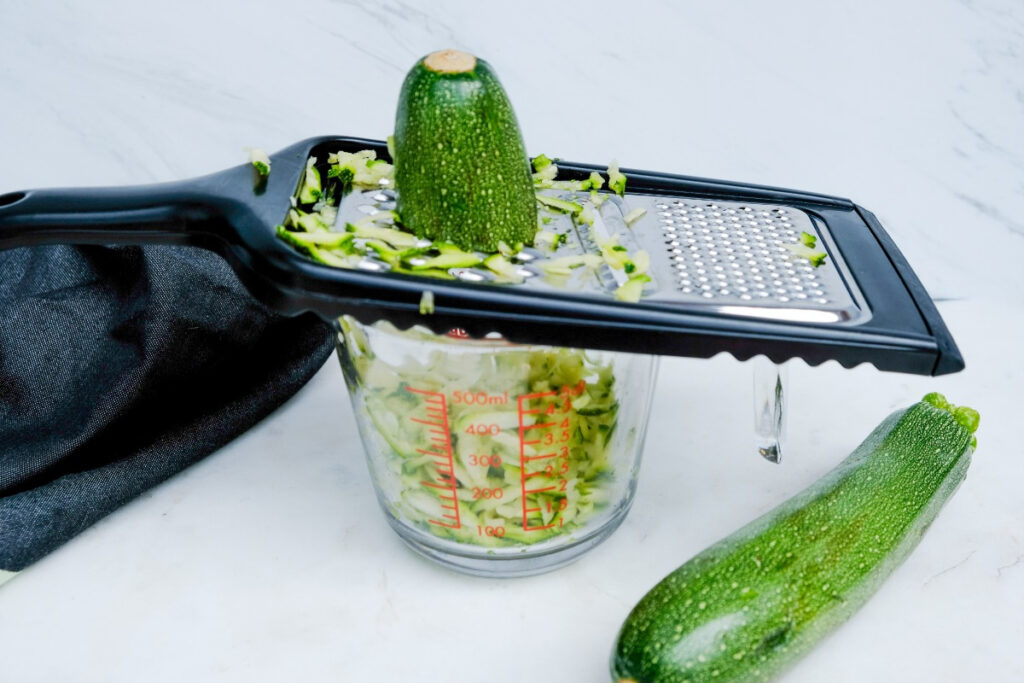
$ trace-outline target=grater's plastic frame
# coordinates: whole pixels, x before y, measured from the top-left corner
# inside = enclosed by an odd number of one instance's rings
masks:
[[[800,357],[812,365],[835,359],[847,368],[859,364],[853,357],[863,353],[861,362],[870,362],[880,369],[916,374],[939,375],[954,373],[965,368],[964,360],[934,303],[898,247],[872,212],[846,198],[766,186],[623,168],[628,180],[628,192],[710,199],[780,204],[800,209],[826,225],[872,314],[870,321],[848,327],[831,324],[799,323],[779,326],[813,329],[819,335],[818,348],[808,348],[803,334],[782,331],[773,323],[749,320],[738,326],[711,323],[694,327],[694,333],[726,331],[739,335],[739,340],[722,348],[743,361],[760,353],[779,363],[787,357]],[[604,171],[603,167],[559,161],[559,170],[568,177],[583,179],[592,171]],[[789,354],[773,355],[775,349],[752,352],[748,340],[765,339],[762,334],[770,335],[769,347],[791,345]],[[711,353],[671,355],[697,355],[708,358],[716,353],[695,340],[695,346]]]
[[[413,277],[415,299],[405,305],[418,310],[396,316],[393,304],[387,303],[387,317],[401,327],[420,323],[439,333],[458,326],[476,337],[493,331],[496,316],[521,320],[521,327],[501,331],[512,341],[533,342],[542,337],[546,344],[632,351],[640,353],[710,358],[724,351],[743,361],[762,354],[778,364],[797,356],[813,366],[833,359],[848,368],[867,362],[882,370],[924,375],[939,375],[957,372],[965,367],[962,356],[932,300],[897,247],[871,212],[845,198],[766,186],[625,168],[630,193],[781,204],[803,210],[825,224],[871,312],[870,319],[858,324],[788,322],[705,314],[691,309],[669,310],[669,306],[605,302],[595,305],[582,297],[569,301],[541,293],[523,292],[539,299],[533,303],[546,309],[543,317],[522,313],[519,295],[506,297],[504,288],[431,280],[429,288],[435,295],[435,313],[430,316],[419,316],[418,303],[425,279]],[[558,160],[560,178],[584,180],[593,171],[605,171],[602,166]],[[371,300],[350,313],[366,323],[384,317],[376,302]],[[385,144],[362,141],[348,150],[370,147],[386,157]],[[607,324],[609,304],[618,308],[614,327]],[[623,339],[629,339],[629,349],[624,349]]]
[[[654,301],[626,303],[575,294],[432,279],[415,276],[333,268],[313,262],[277,238],[273,228],[282,220],[307,159],[312,154],[323,164],[329,152],[371,149],[387,159],[385,142],[339,135],[306,139],[272,155],[272,171],[267,182],[253,186],[251,166],[242,165],[202,178],[148,187],[29,190],[0,196],[0,248],[58,243],[125,244],[163,243],[200,245],[223,255],[252,294],[279,312],[295,315],[310,311],[332,322],[347,313],[368,324],[386,318],[400,328],[423,325],[438,333],[461,327],[474,337],[497,331],[514,342],[708,358],[724,351],[743,361],[761,354],[778,363],[798,356],[813,366],[832,359],[848,368],[867,362],[882,370],[936,376],[962,370],[964,361],[932,301],[906,261],[873,214],[846,199],[779,188],[628,169],[628,193],[773,203],[799,208],[825,224],[872,315],[844,325],[746,318]],[[582,178],[603,167],[559,161],[560,177]],[[419,300],[426,289],[434,293],[434,314],[420,315]]]

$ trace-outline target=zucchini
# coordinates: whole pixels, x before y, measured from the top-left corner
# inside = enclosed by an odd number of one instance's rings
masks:
[[[971,457],[978,414],[969,408],[955,408],[935,393],[884,420],[851,455],[815,484],[723,540],[702,551],[655,586],[629,614],[618,637],[611,661],[612,679],[621,683],[675,683],[685,681],[761,681],[773,678],[854,613],[906,557],[965,476]]]
[[[404,226],[420,238],[450,242],[468,251],[496,252],[500,242],[532,244],[537,227],[537,211],[530,165],[516,118],[504,89],[486,62],[462,51],[445,50],[425,56],[411,69],[402,86],[397,111],[394,138],[395,181],[400,190],[398,206]]]

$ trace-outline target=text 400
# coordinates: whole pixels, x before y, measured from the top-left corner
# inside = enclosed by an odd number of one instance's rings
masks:
[[[499,434],[501,430],[500,425],[493,423],[480,423],[476,424],[471,424],[465,428],[465,433],[467,434],[487,436],[488,435],[495,436]]]

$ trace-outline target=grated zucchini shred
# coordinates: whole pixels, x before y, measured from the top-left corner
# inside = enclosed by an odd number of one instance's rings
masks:
[[[253,148],[250,152],[249,158],[252,165],[260,176],[265,178],[269,175],[271,168],[271,161],[266,152],[261,149]]]
[[[500,244],[496,253],[469,253],[452,245],[421,240],[403,228],[400,216],[394,210],[378,211],[346,225],[343,239],[334,230],[341,196],[353,189],[369,190],[393,187],[393,166],[370,149],[351,152],[339,151],[328,155],[324,174],[315,157],[309,159],[284,224],[278,227],[278,237],[322,264],[345,268],[357,268],[367,256],[387,271],[454,280],[454,268],[487,269],[496,283],[516,284],[524,281],[524,272],[516,258],[525,246]],[[545,227],[560,215],[567,215],[575,226],[594,227],[603,205],[613,194],[600,191],[607,184],[604,176],[593,170],[586,179],[558,180],[558,165],[543,153],[532,160],[538,208],[538,226],[531,246],[551,252],[549,257],[530,256],[530,264],[554,286],[564,286],[569,282],[567,276],[582,266],[593,273],[603,260],[611,268],[624,271],[630,278],[613,293],[617,299],[631,301],[643,293],[651,257],[645,252],[630,253],[624,245],[596,240],[601,252],[580,258],[558,253],[570,236],[566,231],[553,232]],[[623,195],[626,179],[614,161],[608,167],[607,190]],[[635,209],[622,217],[628,227],[646,215],[645,209]],[[558,197],[540,192],[546,189],[562,190],[571,193]]]
[[[612,502],[615,475],[609,446],[617,424],[619,408],[612,365],[591,360],[583,351],[570,349],[505,349],[500,352],[469,355],[434,352],[425,362],[407,358],[399,365],[390,364],[364,347],[352,356],[361,400],[356,404],[374,426],[378,484],[387,495],[392,512],[426,532],[452,541],[490,547],[530,545],[578,531]],[[429,427],[409,418],[422,409],[418,395],[406,388],[447,395],[449,440],[461,524],[456,529],[429,522],[442,518],[441,498],[423,483],[447,480],[436,455],[422,453],[423,444],[430,442]],[[558,433],[566,432],[566,440],[548,466],[522,460],[543,453],[541,446],[523,445],[520,440],[538,438],[535,430],[520,434],[520,424],[528,427],[546,420],[558,421]],[[452,400],[452,396],[468,391],[501,399],[481,402]],[[529,416],[520,415],[515,396],[555,393],[531,399]],[[481,535],[481,528],[502,529],[500,535]],[[493,425],[493,431],[478,433],[474,425]],[[348,336],[355,341],[359,334],[348,328]],[[482,489],[491,493],[486,498],[477,495]],[[524,479],[524,464],[530,477]]]

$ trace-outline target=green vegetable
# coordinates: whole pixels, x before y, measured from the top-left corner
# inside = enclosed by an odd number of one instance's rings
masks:
[[[631,226],[646,214],[646,209],[642,208],[636,208],[627,213],[623,218],[623,219],[627,226]]]
[[[645,283],[651,281],[650,276],[642,273],[632,277],[617,288],[613,294],[616,300],[636,303],[641,299]]]
[[[428,315],[434,313],[434,295],[432,291],[427,290],[427,291],[422,292],[419,307],[419,311],[421,315]]]
[[[356,405],[375,427],[367,443],[379,465],[375,474],[382,490],[387,492],[390,511],[430,534],[463,543],[497,548],[530,545],[559,536],[572,536],[594,516],[608,509],[615,480],[609,445],[617,424],[618,407],[612,365],[592,361],[583,351],[570,349],[503,349],[495,354],[434,353],[426,360],[377,357],[360,338],[359,333],[343,321],[352,366],[344,366],[346,377],[360,397]],[[457,529],[429,522],[442,517],[441,502],[437,489],[423,484],[442,480],[437,457],[422,450],[431,442],[430,426],[409,418],[423,415],[420,400],[408,387],[420,392],[437,392],[446,396],[447,420],[461,524]],[[544,430],[529,429],[520,435],[520,425],[538,425],[546,421],[557,421],[559,436],[563,429],[570,437],[548,468],[542,459],[528,465],[529,485],[524,487],[523,458],[544,454],[544,446],[523,445],[521,439],[543,438]],[[519,415],[516,397],[532,394],[529,416]],[[415,338],[423,333],[414,328],[401,334]],[[501,529],[499,534],[481,534],[484,528]]]
[[[521,282],[524,278],[519,272],[516,266],[500,254],[494,254],[484,259],[483,264],[489,269],[502,277],[504,281],[511,282]]]
[[[330,167],[327,177],[336,178],[345,186],[351,185],[357,187],[373,189],[388,184],[393,180],[394,170],[393,166],[382,160],[376,158],[376,152],[372,150],[361,150],[355,153],[341,152],[329,155],[328,160]]]
[[[358,222],[354,224],[350,223],[346,224],[346,231],[353,233],[355,237],[373,240],[381,240],[388,243],[393,247],[404,247],[406,248],[415,246],[417,242],[417,238],[413,235],[394,228],[382,227],[371,224]]]
[[[630,613],[618,637],[612,660],[612,678],[621,683],[675,683],[685,681],[762,681],[772,679],[853,614],[908,555],[965,476],[971,459],[971,431],[956,419],[956,409],[938,395],[888,416],[845,461],[809,488],[732,535],[698,554],[655,586]],[[966,408],[961,414],[978,415]]]
[[[613,236],[603,241],[598,243],[602,256],[607,264],[612,268],[619,270],[624,269],[626,263],[629,259],[628,250],[623,246],[617,243],[617,237]]]
[[[400,94],[394,135],[396,159],[395,178],[400,191],[398,202],[403,224],[419,237],[453,243],[464,249],[491,252],[496,251],[499,242],[532,244],[538,218],[530,167],[513,109],[498,79],[485,61],[463,52],[447,50],[430,54],[418,62],[407,75]]]
[[[618,195],[623,196],[625,192],[627,177],[619,171],[618,163],[613,160],[608,166],[607,171],[609,178],[609,188]]]
[[[302,181],[292,201],[293,207],[279,233],[280,238],[319,262],[342,268],[359,268],[362,256],[372,256],[387,263],[393,272],[448,279],[455,279],[452,269],[484,267],[499,276],[495,281],[508,284],[521,283],[524,278],[522,269],[509,260],[523,249],[524,241],[510,243],[500,238],[488,250],[469,250],[452,243],[424,240],[408,230],[396,211],[379,211],[346,224],[344,233],[334,232],[341,191],[349,187],[375,188],[392,180],[393,166],[377,158],[373,150],[329,153],[326,192],[322,188],[315,158],[309,159]],[[642,250],[632,254],[613,237],[602,240],[596,236],[602,255],[535,260],[532,265],[540,269],[554,285],[564,283],[573,270],[583,265],[594,271],[602,258],[612,268],[623,271],[630,277],[613,294],[619,301],[639,301],[650,278],[646,273],[650,265],[650,256]],[[590,188],[589,197],[576,195],[580,201],[541,194],[532,195],[534,201],[548,211],[568,214],[575,225],[594,225],[598,216],[598,208],[609,196]],[[568,241],[569,233],[545,231],[543,227],[552,221],[552,215],[535,216],[532,240],[538,246],[555,252]],[[558,168],[546,155],[540,155],[532,160],[539,173],[554,175]],[[564,181],[576,189],[601,187],[605,180],[594,171],[586,181]],[[625,214],[627,224],[635,223],[645,212],[640,209]],[[613,165],[609,170],[621,189],[626,181]]]
[[[649,269],[651,260],[649,253],[645,250],[639,250],[632,255],[632,261],[636,268],[636,272],[639,274],[646,273]]]
[[[824,264],[827,257],[827,253],[823,251],[815,251],[804,244],[786,244],[781,245],[797,257],[806,259],[816,268]]]
[[[343,257],[337,255],[331,251],[326,249],[322,249],[315,247],[307,247],[306,250],[314,260],[329,266],[341,268],[350,268],[354,265]]]
[[[266,177],[269,175],[271,167],[271,161],[268,155],[263,150],[254,148],[250,150],[250,162],[261,177]]]
[[[277,230],[279,237],[295,245],[304,247],[313,246],[321,248],[338,248],[351,242],[354,236],[352,233],[327,232],[297,232],[289,231],[283,226],[278,226]]]
[[[311,233],[322,232],[326,232],[330,230],[330,225],[322,219],[318,213],[309,213],[296,209],[291,209],[288,214],[288,224],[293,227]]]
[[[301,181],[297,195],[298,202],[304,204],[311,204],[316,202],[320,198],[322,191],[321,180],[319,172],[315,167],[316,157],[310,157],[307,161],[306,169]]]
[[[482,263],[481,257],[475,253],[462,251],[453,245],[448,245],[441,243],[434,243],[431,248],[440,252],[435,256],[424,258],[414,264],[409,262],[411,269],[418,270],[430,268],[446,270],[452,268],[472,267]]]
[[[817,237],[805,231],[801,231],[799,238],[800,242],[807,247],[813,249],[816,245],[817,241]]]
[[[577,221],[580,223],[592,226],[597,217],[597,213],[591,203],[583,203],[581,212],[576,217]]]
[[[546,155],[542,154],[532,160],[534,171],[532,178],[536,189],[555,189],[578,192],[597,190],[604,186],[604,179],[598,172],[591,172],[588,179],[582,181],[578,180],[568,180],[560,181],[556,180],[559,169]]]
[[[584,255],[573,255],[539,262],[538,267],[547,274],[552,275],[570,275],[575,268],[586,267],[592,269],[596,268],[601,263],[601,259],[595,255],[591,254]]]
[[[583,210],[583,206],[576,202],[557,198],[545,195],[537,194],[535,199],[546,208],[556,211],[573,215],[579,215]]]

